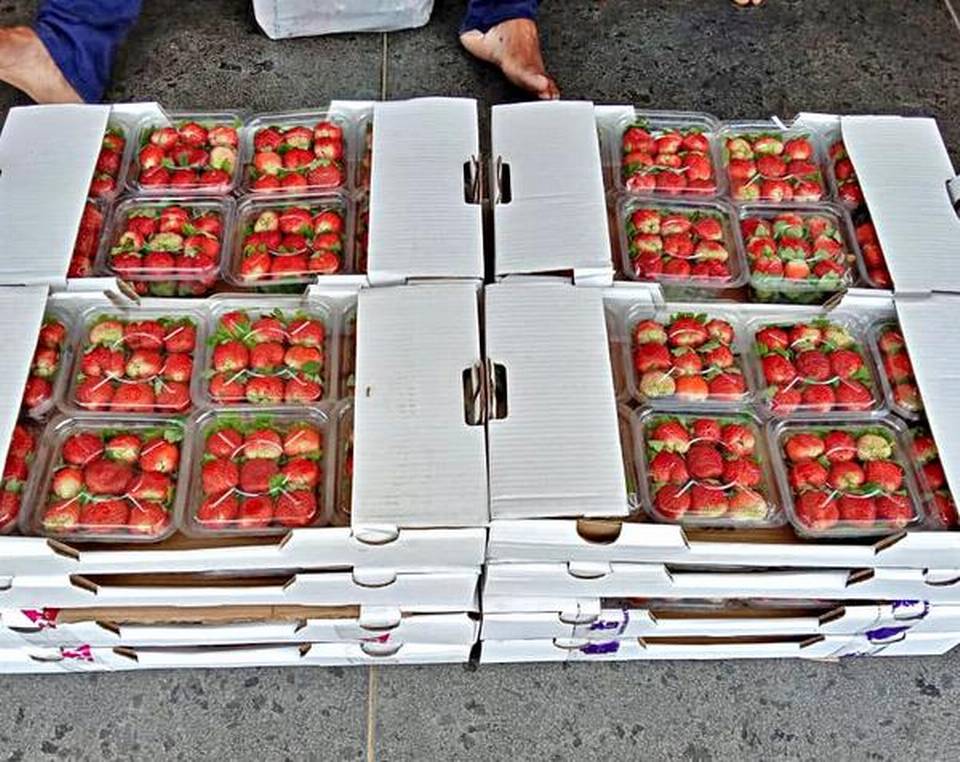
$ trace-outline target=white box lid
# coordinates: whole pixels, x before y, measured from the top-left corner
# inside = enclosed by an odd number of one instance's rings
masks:
[[[0,464],[5,463],[12,433],[17,421],[23,395],[47,302],[47,286],[30,286],[26,287],[0,287],[0,333],[4,338],[4,351],[0,353]]]
[[[494,193],[494,234],[497,275],[548,273],[558,271],[573,271],[576,279],[599,279],[608,283],[612,278],[612,260],[597,129],[593,104],[588,102],[563,101],[501,105],[492,107],[491,133],[494,181],[498,183],[504,166],[509,167],[510,201],[502,201],[499,185]]]
[[[506,416],[499,420],[489,415],[488,430],[491,518],[529,518],[559,516],[615,516],[629,513],[615,399],[601,289],[578,288],[563,282],[523,282],[511,281],[486,287],[486,349],[490,363],[505,370]]]
[[[489,518],[484,426],[466,423],[463,374],[467,370],[479,377],[480,356],[478,285],[465,282],[428,283],[364,290],[359,294],[354,467],[352,522],[354,529],[373,526],[432,527],[485,526]]]
[[[369,281],[375,285],[402,283],[411,278],[456,277],[482,279],[484,272],[482,232],[482,209],[479,203],[468,203],[464,195],[464,164],[480,157],[477,103],[472,99],[442,98],[423,98],[404,101],[375,103],[374,107],[373,160],[371,183],[368,267]]]
[[[955,322],[960,314],[960,295],[934,294],[927,298],[909,299],[897,297],[896,308],[931,431],[937,444],[941,462],[949,484],[960,490],[960,438],[956,435],[960,427],[960,355],[949,349],[954,346],[957,326]]]
[[[850,116],[841,118],[841,127],[846,148],[853,162],[897,292],[960,291],[960,269],[956,265],[960,252],[960,224],[946,186],[956,175],[935,120],[927,118],[908,118],[896,116]]]

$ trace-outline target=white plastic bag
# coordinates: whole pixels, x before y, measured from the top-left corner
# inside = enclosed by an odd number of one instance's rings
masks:
[[[433,0],[253,0],[254,12],[258,24],[270,39],[280,39],[345,32],[384,32],[423,26],[429,19],[433,6]]]

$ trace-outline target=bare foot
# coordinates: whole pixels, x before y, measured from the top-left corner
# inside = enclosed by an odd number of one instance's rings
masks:
[[[475,57],[498,66],[509,80],[516,85],[534,93],[541,99],[550,100],[560,98],[559,89],[554,81],[546,72],[541,52],[538,30],[534,21],[527,19],[511,19],[494,26],[485,33],[475,30],[465,32],[460,36],[461,43]]]
[[[83,103],[82,99],[65,78],[44,45],[34,31],[28,27],[0,28],[0,79],[25,93],[36,102],[41,104],[56,103]]]

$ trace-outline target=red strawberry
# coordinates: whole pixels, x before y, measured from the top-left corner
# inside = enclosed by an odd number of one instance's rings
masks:
[[[908,354],[904,351],[898,353],[888,354],[883,359],[884,368],[889,378],[895,382],[903,381],[912,378],[913,374],[912,365]]]
[[[238,499],[232,489],[221,494],[214,494],[205,498],[197,510],[196,517],[197,522],[206,527],[216,529],[229,528],[236,522],[240,506]]]
[[[830,469],[828,477],[828,484],[832,487],[839,490],[851,490],[856,489],[863,485],[865,478],[864,470],[857,463],[850,461],[841,461],[833,464]]]
[[[797,353],[795,360],[796,371],[802,378],[812,381],[828,381],[833,375],[829,358],[821,352],[816,350],[806,350]]]
[[[284,453],[283,442],[279,433],[270,429],[260,429],[246,434],[244,445],[244,456],[248,458],[279,459]]]
[[[164,344],[165,331],[159,323],[151,320],[145,321],[136,321],[128,323],[124,326],[123,335],[124,344],[130,349],[135,350],[140,349],[154,351],[162,349]]]
[[[784,444],[784,451],[790,461],[797,462],[815,459],[824,454],[825,448],[825,442],[815,433],[800,432],[789,437]]]
[[[120,499],[111,499],[87,503],[81,507],[78,523],[81,528],[87,531],[96,533],[125,530],[128,524],[130,507],[126,500]]]
[[[323,386],[318,382],[309,378],[302,373],[297,373],[287,379],[284,388],[284,401],[288,403],[309,403],[320,399],[323,395]]]
[[[243,442],[243,437],[236,429],[230,428],[224,428],[211,433],[207,438],[205,442],[205,452],[216,457],[222,457],[230,459],[240,453]]]
[[[321,321],[310,319],[296,319],[291,321],[288,327],[288,333],[290,344],[297,345],[315,347],[323,347],[325,336],[325,329],[324,325]]]
[[[163,505],[149,500],[133,505],[130,509],[128,517],[128,530],[136,534],[155,536],[161,534],[170,522],[170,517]]]
[[[8,449],[8,454],[23,458],[26,458],[36,450],[36,438],[31,430],[22,424],[16,424],[11,435],[11,439]]]
[[[715,318],[707,322],[706,327],[709,337],[726,345],[732,345],[734,338],[734,331],[730,323],[724,320]]]
[[[112,436],[106,443],[105,448],[105,455],[111,459],[127,463],[133,463],[137,461],[141,451],[141,440],[137,435],[130,433],[123,433]]]
[[[830,364],[834,375],[844,379],[849,378],[863,367],[863,362],[862,358],[858,352],[848,349],[838,349],[830,354]]]
[[[272,317],[261,317],[253,322],[250,328],[249,340],[254,343],[273,342],[283,343],[286,339],[286,331],[284,325],[279,319]]]
[[[853,495],[840,495],[838,502],[838,507],[841,521],[860,524],[869,524],[875,521],[877,512],[876,505],[873,498]]]
[[[876,510],[876,519],[897,528],[901,528],[909,524],[915,517],[915,512],[909,498],[904,495],[881,495],[874,499]],[[956,521],[946,520],[944,526],[949,526]],[[945,516],[949,520],[949,511]]]
[[[666,451],[671,452],[686,453],[689,447],[690,438],[682,423],[676,420],[668,420],[657,425],[650,434],[650,440],[659,442]]]
[[[738,457],[749,457],[754,453],[756,445],[756,439],[754,434],[750,428],[741,424],[732,423],[724,426],[721,431],[721,440],[727,452]]]
[[[834,463],[847,462],[853,460],[857,455],[857,448],[856,439],[848,432],[835,430],[826,434],[823,440],[824,448],[823,455],[829,460]]]
[[[162,374],[163,378],[171,381],[188,382],[192,374],[193,363],[191,355],[178,353],[170,353],[163,362],[162,369]]]
[[[767,383],[774,384],[787,384],[795,379],[797,372],[790,360],[783,356],[778,354],[772,354],[763,357],[761,361],[763,373]]]
[[[668,521],[675,521],[679,519],[689,510],[691,503],[690,491],[674,484],[666,484],[657,491],[654,497],[654,507],[658,514]]]
[[[174,443],[161,438],[156,438],[145,442],[141,451],[139,461],[140,468],[144,471],[169,474],[173,473],[178,469],[180,454],[179,447]]]
[[[322,447],[319,432],[315,427],[308,424],[296,424],[288,430],[283,439],[282,445],[283,453],[289,457],[304,456],[314,456],[319,455]]]
[[[134,379],[147,379],[155,377],[159,374],[163,365],[163,356],[160,352],[148,350],[135,350],[127,361],[125,371],[127,378]]]
[[[702,401],[707,399],[710,394],[710,387],[706,381],[700,376],[683,376],[676,379],[676,396],[689,401]]]
[[[874,400],[873,393],[865,386],[860,382],[848,379],[840,381],[835,391],[837,406],[849,410],[868,410],[873,406]]]
[[[281,473],[285,477],[287,485],[293,489],[310,489],[316,486],[319,476],[319,469],[316,461],[306,458],[293,458],[282,469]]]
[[[79,522],[80,512],[80,502],[74,498],[67,500],[61,500],[50,503],[45,510],[42,521],[44,529],[53,532],[68,532],[74,530]]]
[[[683,485],[688,481],[689,477],[684,459],[676,453],[664,451],[656,454],[649,464],[649,473],[651,481],[655,483],[669,483]]]
[[[840,515],[836,501],[832,499],[825,493],[812,491],[801,494],[796,501],[795,508],[797,520],[802,524],[815,531],[823,531],[831,528],[839,521]]]
[[[241,341],[229,340],[216,346],[213,353],[212,361],[214,370],[222,372],[244,370],[249,364],[249,354],[247,348]]]
[[[719,422],[714,419],[708,418],[701,418],[693,421],[691,428],[694,439],[713,441],[719,441],[721,437],[721,430]]]
[[[732,518],[740,520],[761,520],[767,517],[768,506],[764,497],[753,489],[738,488],[729,500],[729,512]]]
[[[936,491],[942,489],[946,484],[946,477],[941,463],[937,460],[924,464],[921,469],[923,479],[926,481],[927,485],[931,491]]]
[[[829,385],[821,384],[816,384],[805,387],[801,393],[801,404],[805,407],[808,412],[828,412],[833,409],[836,399],[834,391]]]
[[[683,350],[676,350],[679,352],[673,356],[673,370],[680,375],[697,375],[702,371],[703,363],[696,351],[688,348]]]
[[[753,487],[759,485],[762,477],[762,473],[759,465],[753,460],[744,458],[725,461],[723,466],[722,479],[725,484],[735,484],[742,487]]]
[[[58,321],[51,320],[43,324],[38,336],[38,344],[47,348],[54,349],[58,349],[65,343],[66,337],[66,329],[64,325]]]
[[[776,327],[768,327],[759,331],[756,336],[756,340],[759,346],[771,351],[788,349],[790,345],[790,340],[787,332],[780,328]]]
[[[72,466],[66,466],[55,472],[51,484],[51,490],[58,498],[69,499],[76,497],[83,490],[83,473],[79,468]]]
[[[147,187],[167,186],[171,184],[171,175],[166,168],[159,166],[142,171],[139,180],[140,186]]]
[[[721,345],[706,352],[703,357],[705,363],[709,366],[713,366],[719,368],[728,368],[734,365],[735,361],[735,357],[729,346]]]
[[[267,527],[271,523],[274,513],[274,505],[272,499],[266,496],[259,496],[250,498],[246,498],[240,506],[235,524],[238,529],[254,529]]]
[[[743,376],[739,373],[725,372],[719,374],[708,382],[708,393],[712,398],[735,400],[741,398],[746,392],[746,385]]]
[[[705,443],[694,443],[689,448],[686,455],[687,468],[691,476],[696,479],[709,479],[718,478],[723,473],[723,460],[719,451],[715,446]]]
[[[260,371],[268,371],[276,369],[283,365],[284,355],[284,348],[282,344],[277,342],[265,342],[254,345],[250,353],[250,366],[254,369]]]
[[[83,466],[101,455],[105,451],[101,438],[91,433],[82,432],[70,436],[65,441],[62,448],[62,457],[68,463]]]
[[[186,411],[191,405],[190,393],[188,385],[184,382],[172,381],[164,381],[160,386],[155,399],[155,403],[157,410],[165,411],[180,412]]]
[[[336,164],[330,163],[326,164],[322,164],[308,171],[304,184],[313,187],[318,187],[329,188],[341,185],[343,181],[343,176],[341,170]]]
[[[795,411],[802,402],[802,396],[799,390],[795,389],[779,389],[770,400],[770,405],[772,410],[783,415],[787,415]]]
[[[316,498],[313,492],[308,490],[299,490],[282,493],[277,502],[275,516],[276,521],[284,526],[291,527],[307,526],[313,521],[317,510]]]
[[[653,370],[667,370],[671,367],[672,359],[670,352],[665,345],[651,342],[652,343],[642,344],[636,347],[633,355],[635,368],[642,373]]]
[[[173,493],[173,486],[169,477],[163,474],[148,472],[142,472],[134,477],[128,488],[129,496],[138,501],[153,501],[166,502]]]
[[[693,317],[678,317],[667,327],[667,335],[670,345],[676,347],[698,347],[710,340],[710,335],[705,324]]]
[[[826,469],[818,462],[814,460],[809,460],[796,463],[791,467],[789,474],[789,480],[792,487],[797,490],[822,487],[826,484],[828,473]]]
[[[236,487],[239,483],[240,474],[236,463],[226,458],[218,458],[205,462],[202,467],[201,476],[204,494],[221,494]]]
[[[888,493],[896,492],[900,489],[903,481],[903,470],[897,463],[887,460],[876,460],[865,463],[865,475],[867,482],[877,484],[879,488]]]
[[[284,383],[281,378],[274,376],[268,377],[255,377],[250,379],[246,386],[245,394],[247,401],[256,404],[277,404],[282,402],[284,394]]]
[[[89,492],[95,495],[123,495],[133,476],[133,472],[129,464],[109,460],[105,458],[97,458],[86,465],[83,470],[84,482]]]
[[[19,514],[21,501],[20,493],[8,490],[0,491],[0,530],[16,520]]]
[[[240,468],[240,488],[247,493],[264,493],[270,489],[270,481],[279,471],[276,459],[258,458],[250,458],[243,463]]]
[[[156,401],[153,388],[149,383],[142,382],[138,383],[123,383],[114,391],[113,398],[110,404],[110,409],[120,412],[148,412],[152,410]]]
[[[719,517],[726,513],[729,507],[723,489],[695,483],[690,490],[691,503],[689,512],[706,517]]]

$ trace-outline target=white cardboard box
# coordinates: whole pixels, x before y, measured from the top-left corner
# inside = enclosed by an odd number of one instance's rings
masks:
[[[218,607],[195,609],[155,607],[151,608],[72,610],[50,609],[7,609],[0,612],[0,648],[16,648],[28,645],[61,647],[83,645],[99,648],[188,646],[198,644],[209,646],[236,645],[314,643],[358,643],[401,644],[406,643],[470,645],[477,640],[478,618],[467,613],[429,614],[408,614],[395,607],[350,607],[332,608],[310,607]]]

